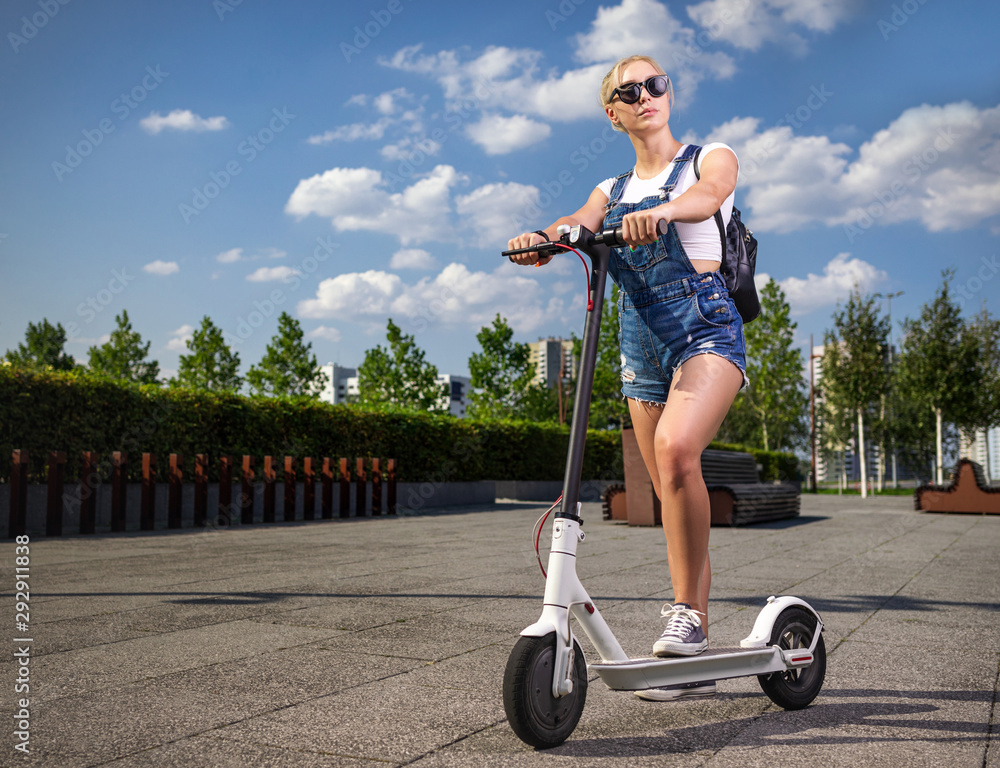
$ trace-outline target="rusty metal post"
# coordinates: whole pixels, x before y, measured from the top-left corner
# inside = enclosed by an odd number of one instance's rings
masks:
[[[19,449],[12,452],[12,462],[10,484],[10,496],[8,534],[9,538],[24,535],[26,530],[27,507],[28,451]]]
[[[85,450],[82,454],[82,461],[80,483],[80,513],[79,530],[80,534],[91,534],[95,533],[96,515],[96,491],[99,480],[97,469],[97,453]]]
[[[296,485],[297,481],[294,457],[286,456],[284,460],[284,521],[289,522],[295,520],[296,493],[297,489]]]
[[[264,523],[271,523],[275,522],[275,510],[276,492],[275,483],[276,475],[273,463],[273,457],[269,456],[264,456],[264,486],[263,515],[262,519]]]
[[[127,454],[116,450],[112,455],[111,486],[111,532],[122,532],[126,531],[127,497]]]
[[[315,520],[315,480],[314,459],[306,456],[303,460],[303,476],[304,484],[303,507],[303,520]]]
[[[220,456],[219,483],[218,510],[216,524],[230,526],[232,519],[232,493],[233,471],[233,456]]]
[[[380,462],[380,458],[372,458],[372,491],[371,495],[372,503],[372,516],[381,516],[382,512],[382,482]]]
[[[322,519],[331,519],[333,512],[332,500],[333,492],[333,472],[330,458],[324,456],[322,466],[322,493],[321,510]]]
[[[253,482],[255,478],[254,465],[254,457],[249,455],[243,455],[242,460],[241,493],[241,524],[246,525],[251,525],[254,521],[254,489]]]
[[[156,455],[149,453],[142,453],[142,478],[141,497],[140,528],[144,531],[152,531],[155,527],[155,502],[156,480]]]
[[[348,460],[342,457],[339,462],[340,468],[339,486],[340,496],[339,516],[347,519],[350,515],[350,476],[348,466]]]
[[[208,458],[206,454],[196,454],[194,470],[195,474],[194,503],[194,512],[193,527],[198,528],[206,527],[207,523],[208,470]]]
[[[355,513],[356,517],[366,517],[366,511],[367,481],[364,458],[358,457],[356,461],[355,494]]]
[[[168,479],[168,529],[178,529],[182,527],[182,493],[183,471],[183,454],[169,454]]]
[[[63,527],[63,504],[64,478],[66,459],[66,453],[52,451],[49,456],[47,499],[46,536],[61,536]]]
[[[387,486],[386,490],[387,500],[387,515],[397,515],[397,463],[395,458],[389,458],[387,461]]]

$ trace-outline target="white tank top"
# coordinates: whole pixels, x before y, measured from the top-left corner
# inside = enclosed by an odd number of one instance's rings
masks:
[[[698,259],[722,261],[722,245],[717,224],[713,216],[701,222],[693,223],[674,222],[679,237],[689,259]],[[658,196],[662,187],[666,182],[673,168],[673,160],[658,175],[650,179],[641,179],[636,176],[634,168],[631,176],[627,182],[619,202],[624,203],[637,203],[650,196]],[[695,184],[697,180],[692,163],[688,163],[681,173],[674,191],[671,196],[674,199]],[[723,148],[735,153],[727,144],[717,142],[704,145],[699,158],[699,170],[705,156],[716,149]],[[733,209],[734,193],[731,193],[722,204],[721,209],[724,224],[728,224]],[[600,183],[597,187],[609,199],[615,180],[615,176]]]

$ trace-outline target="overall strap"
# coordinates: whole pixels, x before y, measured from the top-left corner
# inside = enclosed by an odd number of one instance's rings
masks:
[[[616,177],[610,193],[608,202],[605,207],[606,212],[616,205],[617,205],[632,174],[633,170],[629,169]]]
[[[663,200],[669,200],[671,193],[678,183],[681,173],[684,169],[686,163],[692,160],[700,150],[701,146],[689,144],[683,146],[681,150],[673,161],[673,167],[670,175],[660,191],[660,198]]]

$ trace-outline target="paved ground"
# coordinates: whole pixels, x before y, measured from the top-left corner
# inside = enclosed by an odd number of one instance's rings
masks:
[[[805,497],[801,520],[734,530],[712,529],[713,645],[734,643],[747,634],[766,595],[785,592],[806,598],[823,613],[829,662],[825,688],[810,708],[793,713],[775,707],[751,678],[722,682],[716,699],[682,704],[650,704],[592,681],[583,720],[569,741],[550,752],[535,752],[516,739],[505,720],[500,690],[505,661],[520,629],[537,618],[543,586],[528,539],[539,508],[521,503],[411,518],[303,523],[222,531],[31,540],[29,756],[15,751],[18,668],[10,651],[0,660],[1,766],[476,766],[589,765],[612,766],[959,766],[1000,768],[996,702],[1000,645],[1000,518],[914,513],[910,498]],[[661,627],[657,612],[670,595],[662,533],[602,521],[596,504],[585,509],[587,540],[582,546],[578,570],[628,653],[646,656]],[[14,542],[0,542],[4,592],[1,615],[8,641],[17,637],[13,588]]]

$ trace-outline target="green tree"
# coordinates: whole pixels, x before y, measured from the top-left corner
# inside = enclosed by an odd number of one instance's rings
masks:
[[[846,414],[850,413],[857,418],[857,451],[861,472],[861,492],[863,497],[867,495],[867,475],[864,418],[880,406],[889,384],[887,361],[889,321],[880,314],[875,298],[871,295],[863,297],[856,288],[851,294],[846,306],[834,313],[834,330],[826,332],[824,339],[823,372],[822,388],[829,405]]]
[[[447,412],[448,387],[437,382],[438,369],[425,361],[425,354],[416,344],[413,336],[405,335],[389,318],[387,329],[388,347],[384,349],[381,345],[366,351],[364,360],[358,369],[359,403],[370,406],[390,405],[405,408],[433,412]]]
[[[26,332],[25,343],[19,344],[17,350],[8,350],[4,358],[14,365],[33,368],[49,368],[65,371],[72,370],[76,365],[75,360],[63,350],[67,339],[65,330],[60,322],[53,326],[44,318],[38,325],[29,322]]]
[[[903,324],[903,340],[898,362],[898,382],[900,398],[920,405],[922,410],[933,414],[934,422],[936,469],[936,482],[943,482],[943,459],[946,436],[945,417],[953,423],[962,419],[962,415],[976,398],[976,388],[982,377],[975,358],[975,346],[965,339],[965,324],[960,315],[960,308],[951,297],[949,286],[954,271],[947,270],[942,273],[942,285],[933,302],[924,305],[917,320],[905,320]]]
[[[159,375],[159,367],[156,360],[148,360],[150,345],[150,341],[143,345],[140,334],[132,328],[127,311],[123,310],[121,314],[115,317],[116,327],[111,333],[109,341],[102,345],[89,347],[89,367],[92,372],[115,379],[146,384],[155,384]]]
[[[619,287],[613,284],[611,297],[604,300],[596,363],[595,368],[589,426],[596,429],[612,428],[620,429],[631,423],[628,406],[621,393],[621,377],[620,368],[621,354],[618,340],[619,332],[619,320],[618,311]]]
[[[966,348],[965,355],[973,364],[970,398],[961,405],[954,417],[955,425],[972,438],[981,430],[986,430],[1000,423],[1000,320],[992,317],[985,307],[966,324],[962,343]],[[989,464],[988,453],[990,443],[986,440],[987,458],[987,473]]]
[[[526,343],[513,342],[513,331],[504,319],[498,313],[491,326],[482,327],[477,335],[482,351],[471,354],[468,362],[472,391],[469,398],[471,402],[469,414],[477,418],[491,419],[510,418],[518,415],[527,390],[532,386],[533,371],[530,361],[530,348]]]
[[[315,355],[311,354],[311,343],[303,343],[303,333],[300,323],[283,311],[278,319],[278,331],[266,348],[265,355],[257,365],[251,367],[246,376],[247,381],[255,393],[277,397],[300,396],[318,396],[326,380],[326,376],[320,369]]]
[[[801,351],[792,345],[796,324],[790,320],[790,308],[779,285],[771,278],[761,292],[761,314],[756,321],[745,326],[748,389],[737,398],[750,418],[746,420],[752,428],[751,440],[742,442],[768,450],[788,450],[794,448],[808,434],[805,418],[808,401],[804,388],[803,365]]]
[[[170,382],[173,385],[219,392],[237,392],[243,383],[238,373],[240,362],[239,354],[231,350],[224,338],[223,333],[206,315],[186,346],[190,354],[180,356],[178,376]]]

